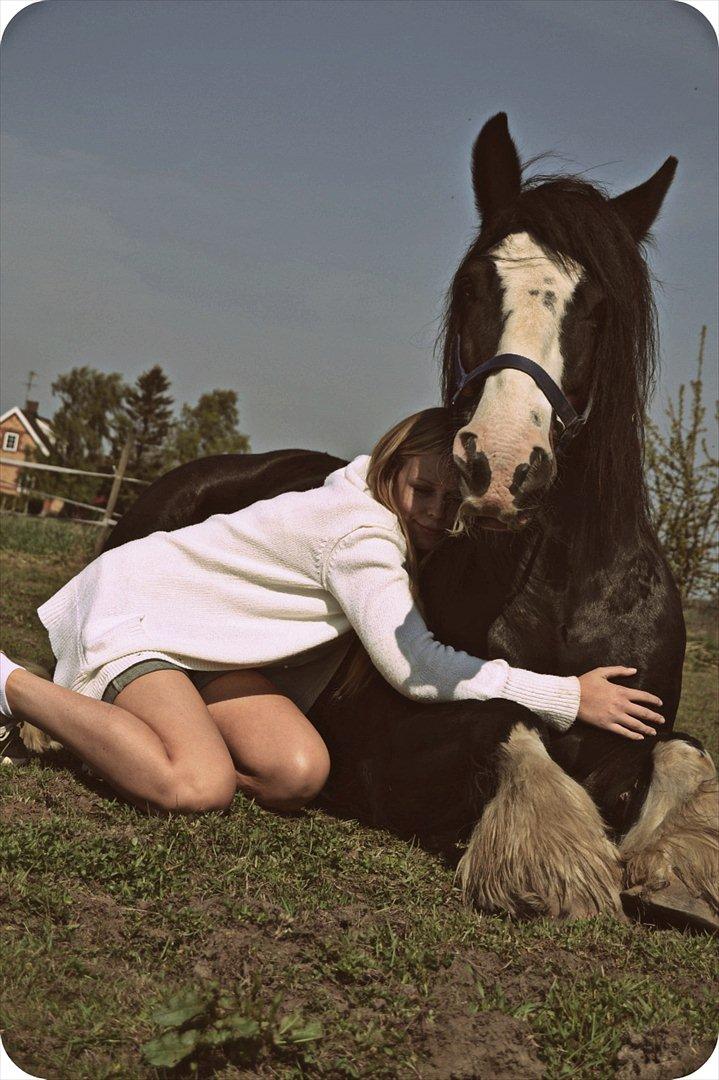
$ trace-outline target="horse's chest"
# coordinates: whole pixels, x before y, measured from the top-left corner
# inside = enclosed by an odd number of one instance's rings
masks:
[[[556,670],[559,655],[563,647],[563,624],[561,607],[556,596],[550,590],[526,589],[511,599],[489,628],[487,639],[489,659],[503,657],[512,665],[538,671]]]

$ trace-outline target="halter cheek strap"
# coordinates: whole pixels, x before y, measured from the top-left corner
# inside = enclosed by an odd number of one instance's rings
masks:
[[[468,372],[462,367],[460,349],[460,338],[457,334],[454,351],[454,360],[456,388],[450,401],[453,407],[469,385],[478,380],[482,380],[495,371],[509,368],[518,370],[530,376],[548,400],[563,429],[558,444],[577,433],[587,420],[591,409],[592,399],[591,395],[583,412],[578,414],[559,387],[545,370],[533,360],[520,354],[507,353],[499,354]]]

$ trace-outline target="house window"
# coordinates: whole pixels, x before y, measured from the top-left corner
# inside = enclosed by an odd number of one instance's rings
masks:
[[[4,433],[2,447],[3,451],[14,452],[18,450],[19,440],[19,434],[17,433],[8,431]]]

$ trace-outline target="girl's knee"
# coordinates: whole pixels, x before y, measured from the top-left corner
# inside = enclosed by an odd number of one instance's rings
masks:
[[[324,744],[309,751],[297,750],[267,777],[262,786],[262,791],[256,796],[262,804],[273,809],[288,810],[297,810],[311,802],[320,792],[326,783],[330,767],[329,755],[326,748]]]
[[[306,802],[310,801],[318,795],[325,785],[330,771],[330,763],[329,754],[323,742],[321,745],[314,748],[311,753],[300,753],[295,758],[293,769],[294,780],[299,794]]]
[[[210,812],[227,810],[232,804],[237,788],[236,779],[233,779],[232,788],[226,785],[222,786],[215,784],[191,790],[185,796],[181,810],[186,813]]]
[[[231,804],[237,791],[237,779],[234,771],[223,770],[211,775],[175,777],[168,783],[157,801],[159,809],[181,813],[196,813],[226,810]]]

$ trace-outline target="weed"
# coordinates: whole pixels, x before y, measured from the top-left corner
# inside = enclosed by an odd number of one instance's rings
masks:
[[[163,1030],[162,1034],[143,1044],[142,1053],[146,1061],[159,1068],[173,1069],[182,1061],[192,1061],[196,1070],[199,1059],[208,1065],[226,1056],[232,1061],[247,1065],[256,1062],[262,1052],[293,1050],[295,1057],[301,1060],[304,1045],[322,1038],[322,1026],[316,1021],[306,1022],[299,1013],[281,1011],[282,996],[276,994],[266,1006],[260,995],[259,980],[254,979],[250,993],[243,993],[240,986],[231,991],[223,990],[217,982],[210,982],[199,989],[193,988],[175,995],[152,1014],[151,1020]]]

